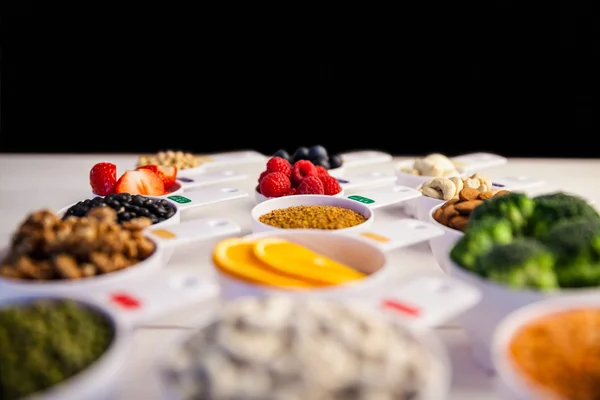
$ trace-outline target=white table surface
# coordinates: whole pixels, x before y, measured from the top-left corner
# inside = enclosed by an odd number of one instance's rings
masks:
[[[18,155],[0,154],[0,245],[6,245],[10,235],[28,213],[43,208],[57,210],[72,203],[90,197],[89,170],[97,162],[107,161],[117,164],[118,175],[134,166],[137,157],[133,155]],[[128,373],[122,379],[120,399],[138,398],[148,400],[160,400],[160,387],[158,382],[152,378],[155,354],[169,341],[189,328],[198,317],[216,306],[216,300],[194,305],[137,329],[135,333],[133,354],[126,369]],[[545,180],[546,185],[530,190],[532,194],[557,190],[562,190],[579,194],[591,200],[600,201],[600,160],[526,159],[510,159],[506,165],[481,171],[493,178],[498,177],[523,175]],[[494,376],[489,376],[474,363],[469,352],[468,340],[459,326],[451,322],[435,330],[448,349],[453,367],[453,383],[449,400],[493,400],[501,398],[495,391]],[[234,187],[246,190],[252,194],[247,198],[228,203],[211,205],[187,211],[181,219],[211,216],[224,216],[237,222],[243,229],[242,234],[250,232],[249,213],[254,204],[253,192],[258,175],[265,168],[263,163],[232,166],[225,168],[247,173],[250,177],[244,181],[213,185],[219,187]],[[427,243],[390,252],[391,260],[397,267],[397,277],[401,278],[403,274],[421,270],[441,271],[431,255]],[[177,250],[166,268],[188,268],[192,264],[210,273],[209,255],[212,247],[207,244],[187,250]],[[389,206],[377,210],[377,220],[405,217],[399,206]],[[350,169],[346,172],[369,171],[393,171],[394,163],[387,163]],[[394,162],[401,161],[405,157],[396,157]]]

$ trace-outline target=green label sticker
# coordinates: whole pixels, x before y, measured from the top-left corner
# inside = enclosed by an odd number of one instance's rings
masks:
[[[374,200],[364,197],[356,195],[352,195],[347,198],[353,200],[366,204],[371,204],[375,202]]]
[[[167,197],[169,199],[177,203],[181,204],[190,203],[192,200],[183,196],[176,195]]]

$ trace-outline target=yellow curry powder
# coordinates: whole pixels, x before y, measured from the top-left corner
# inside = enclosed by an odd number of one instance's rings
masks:
[[[543,317],[526,325],[518,331],[509,344],[509,354],[518,371],[530,380],[562,399],[569,400],[600,400],[600,309],[587,308],[565,311]]]

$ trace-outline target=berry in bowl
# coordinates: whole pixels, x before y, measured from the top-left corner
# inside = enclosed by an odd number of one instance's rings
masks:
[[[117,169],[115,164],[104,162],[94,164],[90,171],[90,185],[92,189],[92,193],[97,196],[105,196],[111,194],[130,193],[130,194],[154,196],[157,197],[170,195],[182,192],[182,184],[176,181],[177,171],[177,167],[174,166],[166,167],[155,165],[140,166],[135,170],[127,170],[117,180]]]
[[[314,165],[323,167],[328,171],[330,175],[337,177],[341,176],[343,172],[343,160],[341,154],[329,154],[326,148],[321,145],[315,145],[310,147],[305,147],[303,146],[296,148],[292,154],[288,153],[285,149],[281,149],[272,155],[275,157],[280,157],[285,159],[292,165],[301,160],[308,160]]]
[[[260,203],[271,198],[276,198],[285,196],[315,194],[341,197],[344,193],[342,188],[336,178],[330,175],[326,169],[307,160],[301,160],[293,164],[289,163],[285,158],[276,156],[269,159],[266,165],[266,169],[260,174],[255,192],[256,203]]]

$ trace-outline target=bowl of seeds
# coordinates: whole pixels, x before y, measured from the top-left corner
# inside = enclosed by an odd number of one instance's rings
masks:
[[[255,206],[252,210],[252,232],[260,232],[274,230],[299,229],[310,229],[340,231],[348,231],[365,229],[372,225],[374,216],[373,211],[369,205],[348,198],[323,195],[302,195],[269,199]]]
[[[339,197],[326,195],[295,195],[269,199],[255,206],[251,211],[253,233],[274,230],[301,229],[312,229],[330,231],[361,231],[372,226],[374,218],[373,209],[393,205],[417,198],[422,195],[417,189],[399,185],[394,185],[370,189],[349,195]]]

